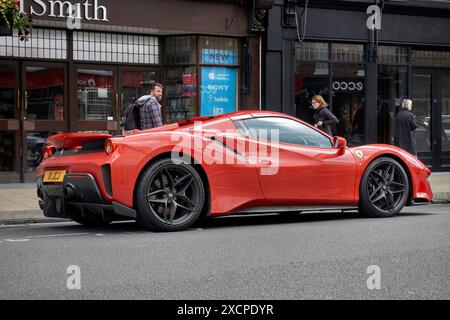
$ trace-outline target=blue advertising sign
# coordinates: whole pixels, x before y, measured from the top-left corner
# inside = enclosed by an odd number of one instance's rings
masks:
[[[236,111],[236,80],[237,72],[235,68],[219,67],[202,67],[201,90],[201,116],[216,115]]]
[[[212,64],[219,64],[224,65],[228,64],[229,65],[238,63],[237,58],[237,53],[230,50],[208,49],[202,49],[201,59],[201,63]]]

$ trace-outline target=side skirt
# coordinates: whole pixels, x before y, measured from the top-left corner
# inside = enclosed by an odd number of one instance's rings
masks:
[[[263,213],[289,212],[319,211],[343,211],[356,210],[359,208],[356,206],[325,206],[322,205],[318,206],[263,206],[246,208],[233,213],[234,214],[242,214]]]

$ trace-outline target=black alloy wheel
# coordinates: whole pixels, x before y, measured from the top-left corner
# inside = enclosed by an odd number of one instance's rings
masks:
[[[409,195],[410,187],[408,177],[404,169],[399,162],[391,158],[383,157],[375,160],[367,167],[362,178],[360,188],[360,200],[359,209],[366,215],[374,217],[386,217],[393,216],[399,213],[405,205]]]
[[[138,212],[137,222],[145,228],[157,231],[176,231],[185,229],[192,225],[198,218],[202,211],[205,200],[205,190],[201,178],[196,170],[192,166],[185,163],[175,162],[170,159],[163,159],[150,166],[144,173],[140,181],[137,189],[136,200],[137,214]]]

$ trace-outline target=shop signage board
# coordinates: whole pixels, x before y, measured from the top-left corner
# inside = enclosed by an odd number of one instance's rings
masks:
[[[344,78],[336,79],[337,78],[333,79],[332,87],[335,92],[350,92],[359,93],[364,91],[364,79],[358,79]]]
[[[201,116],[221,114],[236,111],[236,88],[237,72],[235,68],[225,67],[202,67],[201,80]]]
[[[101,4],[101,0],[86,0],[82,2],[47,0],[30,0],[26,1],[20,1],[20,10],[35,16],[45,16],[57,18],[65,18],[79,19],[89,21],[109,21],[108,16],[108,11],[107,7]]]
[[[210,49],[202,49],[201,62],[202,63],[209,64],[232,65],[237,64],[237,53],[230,50]]]

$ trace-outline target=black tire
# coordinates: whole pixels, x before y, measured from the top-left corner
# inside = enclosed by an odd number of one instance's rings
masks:
[[[389,217],[397,215],[403,208],[407,202],[410,189],[410,185],[407,174],[399,162],[391,158],[386,157],[382,157],[375,160],[367,166],[362,178],[360,186],[360,194],[359,211],[364,214],[371,217]]]
[[[137,223],[144,228],[155,231],[179,231],[188,228],[197,221],[202,211],[205,201],[205,190],[202,179],[193,166],[179,161],[176,162],[168,158],[157,161],[148,167],[144,172],[137,185],[135,197],[136,201]]]

